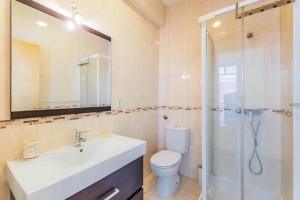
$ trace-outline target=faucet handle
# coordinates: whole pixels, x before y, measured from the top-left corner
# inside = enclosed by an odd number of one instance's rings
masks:
[[[80,142],[85,142],[86,141],[86,137],[83,137],[83,133],[87,133],[90,131],[78,131],[78,129],[74,130],[76,131],[75,136],[75,142],[82,141]]]
[[[82,133],[88,133],[90,131],[85,130],[87,131],[78,131],[78,129],[75,129],[75,134],[81,136]]]
[[[81,143],[87,141],[85,140],[87,139],[82,137],[82,133],[86,133],[90,131],[78,131],[78,129],[75,129],[75,139],[74,137],[75,141],[75,145],[76,147],[81,146]]]

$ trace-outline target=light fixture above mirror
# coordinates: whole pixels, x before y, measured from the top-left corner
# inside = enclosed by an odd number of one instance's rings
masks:
[[[84,21],[84,17],[80,14],[77,0],[71,0],[72,15],[72,19],[78,24],[82,24]]]

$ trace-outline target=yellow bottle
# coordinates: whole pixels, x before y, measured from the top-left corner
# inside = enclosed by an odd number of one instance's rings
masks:
[[[101,138],[105,138],[109,137],[111,133],[109,133],[111,132],[107,130],[104,130],[100,131],[100,136]]]

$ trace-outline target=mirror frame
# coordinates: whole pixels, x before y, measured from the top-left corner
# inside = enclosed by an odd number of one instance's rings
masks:
[[[87,107],[75,108],[53,109],[34,110],[22,111],[12,111],[12,95],[11,95],[10,106],[11,120],[18,119],[41,117],[51,116],[66,115],[85,113],[100,112],[107,111],[111,111],[111,106],[97,107]],[[39,3],[32,0],[14,0],[16,1],[24,4],[30,7],[39,11],[47,14],[63,21],[67,21],[72,20],[72,19],[58,12]],[[81,29],[91,33],[104,39],[110,42],[111,42],[111,37],[92,28],[82,24],[80,25],[79,25]],[[12,91],[12,70],[9,71],[11,71],[10,75],[11,79],[10,84],[10,94],[12,94],[11,89]],[[12,41],[10,41],[10,55],[12,55]],[[10,24],[12,28],[12,17],[10,17]],[[12,69],[12,62],[10,62],[10,69]],[[10,59],[12,60],[12,56],[10,56],[11,58]],[[12,30],[11,32],[10,30],[11,34],[12,36]]]

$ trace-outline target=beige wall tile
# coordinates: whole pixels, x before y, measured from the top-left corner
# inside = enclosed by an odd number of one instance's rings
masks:
[[[179,44],[173,45],[169,47],[169,75],[172,76],[181,75],[187,72],[189,64],[189,44],[187,43],[182,43],[184,44]]]
[[[168,76],[169,74],[169,51],[168,47],[160,47],[159,50],[159,76]]]
[[[160,76],[159,83],[159,105],[168,105],[169,103],[169,83],[168,79],[164,76]]]
[[[10,1],[6,0],[1,0],[0,3],[0,57],[1,55],[0,62],[0,85],[2,86],[0,92],[0,121],[2,120],[6,120],[10,118],[10,96],[9,94],[10,88],[9,84],[10,80],[10,61],[9,44],[10,38],[9,40],[10,32],[10,9],[9,11],[10,5]]]
[[[10,69],[10,60],[9,41],[10,41],[8,37],[0,37],[0,53],[1,57],[0,62],[0,83],[1,87],[0,94],[0,121],[2,120],[6,120],[10,119]]]
[[[10,117],[10,97],[9,93],[10,89],[9,83],[10,79],[10,66],[9,68],[10,63],[9,42],[10,41],[9,36],[10,38],[10,14],[9,16],[10,1],[4,0],[0,0],[0,54],[0,84],[2,87],[0,91],[0,121],[3,120],[8,120]]]
[[[166,25],[162,27],[161,26],[160,31],[159,43],[160,47],[164,48],[162,47],[168,47],[169,42],[169,38],[168,34],[169,34],[168,30],[168,26]]]
[[[202,91],[201,85],[202,87],[201,80],[201,74],[191,74],[190,77],[189,82],[188,80],[189,86],[189,94],[188,98],[189,104],[187,104],[191,107],[201,107],[202,103],[202,97],[201,99]],[[198,121],[197,123],[199,123]]]
[[[10,34],[10,17],[10,1],[8,0],[1,0],[0,3],[0,11],[1,15],[0,20],[0,37],[4,37],[9,38]]]
[[[187,42],[188,38],[188,32],[189,28],[188,24],[189,16],[188,12],[189,10],[189,2],[187,1],[178,1],[170,7],[167,8],[167,21],[168,31],[169,45],[176,45],[181,44]]]
[[[172,106],[188,106],[188,99],[189,89],[188,91],[189,82],[188,80],[184,80],[181,76],[173,76],[169,77],[169,105]]]
[[[202,75],[201,74],[201,40],[199,39],[194,40],[190,41],[189,48],[190,48],[189,53],[189,57],[190,61],[188,67],[189,72],[192,74]]]

